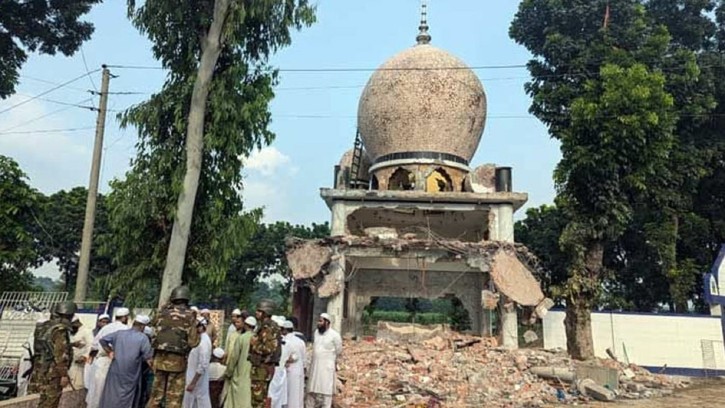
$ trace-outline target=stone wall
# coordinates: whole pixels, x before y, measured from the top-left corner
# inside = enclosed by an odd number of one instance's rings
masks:
[[[62,396],[60,401],[59,408],[82,408],[86,406],[85,401],[86,390],[74,390],[72,391],[65,391]],[[36,408],[39,400],[39,393],[12,399],[4,401],[0,401],[0,408]]]

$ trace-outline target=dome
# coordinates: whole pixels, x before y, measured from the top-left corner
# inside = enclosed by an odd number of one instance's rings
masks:
[[[360,164],[360,171],[358,175],[367,180],[368,176],[370,167],[370,162],[367,156],[367,154],[363,149]],[[352,163],[354,154],[354,149],[350,149],[344,153],[339,162],[339,166],[342,168],[348,168],[352,167]]]
[[[405,161],[410,162],[440,160],[466,168],[478,147],[484,129],[486,114],[486,97],[482,84],[474,73],[461,60],[442,50],[420,41],[416,45],[392,57],[373,73],[362,93],[358,109],[358,124],[363,143],[373,166],[372,170],[383,167],[385,163]]]

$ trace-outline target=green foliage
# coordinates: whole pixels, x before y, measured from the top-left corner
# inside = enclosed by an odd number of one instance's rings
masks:
[[[67,191],[62,190],[42,199],[42,212],[40,218],[43,229],[38,238],[45,261],[56,259],[56,263],[62,274],[63,290],[71,292],[74,290],[80,251],[87,198],[87,189],[83,187],[77,187]],[[109,258],[98,255],[98,249],[101,242],[100,237],[107,233],[108,227],[108,217],[105,197],[99,193],[97,200],[93,239],[90,264],[92,276],[96,277],[108,274],[111,267]]]
[[[237,257],[244,252],[256,230],[262,214],[260,210],[244,211],[242,169],[244,159],[255,149],[271,142],[275,135],[268,129],[271,118],[269,107],[278,73],[267,63],[271,53],[291,43],[291,30],[314,22],[314,9],[306,0],[290,1],[251,1],[233,0],[225,26],[222,51],[214,70],[204,120],[204,145],[201,177],[196,199],[183,276],[184,282],[214,290],[227,286],[228,272],[236,270]],[[166,0],[147,0],[137,9],[134,1],[129,1],[129,15],[134,25],[151,39],[154,55],[169,72],[162,90],[120,115],[122,126],[135,126],[138,130],[137,155],[125,179],[112,182],[113,191],[108,198],[110,233],[104,245],[104,253],[113,257],[116,272],[103,284],[106,289],[123,294],[132,302],[152,303],[158,292],[185,168],[185,137],[192,92],[202,48],[201,40],[211,24],[214,1],[179,2]]]
[[[536,277],[542,285],[543,291],[557,303],[561,304],[563,300],[564,288],[568,275],[569,260],[567,254],[563,252],[559,244],[560,237],[569,220],[558,207],[550,205],[542,205],[541,207],[527,209],[525,219],[516,222],[514,226],[516,240],[522,243],[535,254],[541,263],[541,273]]]
[[[73,55],[85,40],[89,39],[94,29],[91,23],[78,20],[84,15],[89,12],[92,6],[102,0],[44,1],[2,0],[0,4],[0,71],[0,99],[6,98],[14,93],[18,80],[19,71],[27,59],[27,52],[37,52],[53,55],[59,52],[67,56]]]
[[[42,265],[42,254],[35,238],[39,234],[40,230],[36,214],[39,213],[39,193],[27,184],[27,177],[13,159],[0,155],[0,277],[3,291],[21,291],[34,289],[33,282],[34,278],[29,269]]]

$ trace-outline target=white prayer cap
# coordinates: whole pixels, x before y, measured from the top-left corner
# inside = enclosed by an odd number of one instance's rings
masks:
[[[102,319],[110,320],[110,316],[107,314],[101,314],[97,319],[97,321],[104,320]]]
[[[200,316],[201,317],[197,317],[197,324],[200,325],[207,326],[208,324],[208,322],[205,318]]]
[[[214,349],[212,353],[214,357],[220,359],[224,357],[225,351],[221,348],[218,347]]]
[[[122,307],[117,309],[115,315],[117,318],[120,317],[124,317],[129,315],[130,314],[130,310],[128,308]]]
[[[231,314],[233,316],[241,316],[242,314],[242,313],[240,309],[234,309]]]
[[[198,307],[195,306],[191,306],[190,310],[191,309],[193,311],[198,313],[199,311]]]
[[[206,308],[204,309],[203,309],[199,312],[202,314],[210,314],[210,310]]]
[[[291,321],[287,320],[286,319],[282,326],[282,328],[292,330],[294,329],[294,325]]]
[[[149,336],[153,336],[154,333],[153,329],[149,326],[145,326],[143,331],[144,333],[145,334]]]
[[[332,322],[331,316],[327,313],[321,313],[320,316],[320,318],[327,320],[328,322]]]
[[[245,324],[250,326],[252,327],[256,327],[257,325],[257,321],[255,317],[253,316],[248,316],[244,321]]]
[[[150,319],[148,316],[144,315],[137,315],[134,320],[139,323],[144,325],[148,325],[150,321]]]
[[[275,315],[271,317],[271,320],[275,322],[279,327],[282,327],[283,324],[286,319],[285,320],[284,316],[279,316]]]

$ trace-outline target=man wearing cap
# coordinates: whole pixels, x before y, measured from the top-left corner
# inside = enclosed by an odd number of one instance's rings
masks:
[[[135,401],[141,398],[139,386],[141,379],[143,362],[152,363],[152,349],[148,338],[144,333],[144,329],[150,321],[149,317],[144,315],[137,315],[130,330],[120,330],[103,337],[99,341],[102,348],[112,361],[108,372],[107,379],[99,405],[104,408],[128,408],[136,405]]]
[[[62,392],[62,388],[69,384],[68,372],[72,357],[72,349],[70,341],[70,323],[76,311],[76,305],[72,302],[65,302],[57,305],[50,320],[37,324],[34,334],[34,340],[33,371],[28,389],[29,393],[39,393],[40,397],[37,407],[42,408],[58,408]]]
[[[90,353],[93,337],[91,331],[85,328],[77,315],[71,320],[71,342],[73,349],[73,360],[69,371],[70,385],[73,389],[79,390],[84,388],[84,370]]]
[[[222,362],[225,356],[225,350],[218,347],[212,350],[211,362],[209,366],[209,390],[212,408],[217,408],[221,407],[221,396],[224,385],[224,375],[226,368]]]
[[[250,341],[254,333],[257,323],[255,316],[247,316],[242,323],[244,329],[242,333],[236,336],[227,351],[226,362],[227,366],[225,374],[225,383],[222,400],[224,408],[251,408],[251,363],[249,360]],[[241,326],[239,321],[236,323]]]
[[[99,408],[104,386],[105,386],[107,374],[111,364],[111,359],[100,344],[100,339],[119,331],[129,330],[128,322],[130,311],[128,308],[122,307],[115,310],[115,321],[103,327],[96,336],[91,347],[90,358],[92,362],[90,381],[86,385],[88,388],[86,399],[87,408]]]
[[[332,407],[332,396],[335,392],[336,378],[336,360],[342,352],[342,341],[340,336],[335,330],[331,328],[331,316],[326,313],[322,313],[318,321],[317,328],[314,334],[314,340],[308,386],[308,401],[306,406],[317,408],[317,407],[328,408]]]
[[[200,337],[197,329],[196,314],[189,308],[190,292],[187,286],[180,286],[173,289],[170,298],[170,302],[160,309],[152,321],[151,325],[156,334],[152,346],[154,350],[154,380],[151,397],[148,404],[148,408],[159,408],[163,401],[165,408],[181,408],[185,391],[185,373],[187,366],[187,358],[192,349],[200,343]]]
[[[209,323],[204,317],[200,316],[197,319],[197,332],[199,333],[200,339],[198,346],[192,349],[189,355],[185,381],[186,386],[183,401],[183,408],[211,408],[211,404],[209,390],[209,368],[212,350],[212,345],[211,340],[207,332],[207,326]]]
[[[231,322],[227,330],[224,345],[224,350],[230,350],[230,346],[233,342],[235,337],[240,334],[240,328],[243,327],[243,322],[242,313],[240,309],[234,309],[231,314]]]
[[[274,369],[274,374],[268,386],[268,397],[271,399],[271,408],[281,408],[287,404],[287,389],[286,364],[290,357],[289,352],[283,337],[281,337],[281,349],[279,362]],[[276,323],[282,335],[282,329],[286,321],[285,316],[272,316],[271,320]]]
[[[271,318],[276,307],[275,303],[271,300],[267,299],[263,299],[258,304],[256,310],[256,316],[258,324],[258,328],[250,341],[250,348],[249,359],[252,364],[251,374],[252,396],[252,407],[257,408],[263,408],[267,399],[269,383],[274,375],[275,368],[279,362],[281,351],[281,332],[277,325]]]
[[[306,359],[306,343],[295,334],[295,327],[292,320],[286,320],[283,325],[282,331],[285,344],[289,352],[290,357],[286,364],[287,378],[287,390],[288,394],[287,403],[287,408],[303,408],[304,404],[304,366]]]
[[[200,315],[206,319],[207,323],[206,332],[209,336],[212,342],[212,344],[215,348],[218,344],[218,329],[212,320],[211,315],[211,311],[206,308],[200,311]]]
[[[104,327],[110,323],[110,316],[107,314],[102,314],[97,318],[96,327],[92,330],[93,337],[97,336],[98,332]]]

